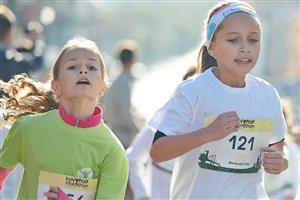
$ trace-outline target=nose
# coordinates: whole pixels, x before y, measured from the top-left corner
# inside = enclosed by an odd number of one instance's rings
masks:
[[[241,53],[249,53],[250,51],[249,45],[248,42],[246,42],[246,41],[242,43],[240,50]]]
[[[243,53],[249,53],[251,51],[248,49],[241,49],[240,52]]]
[[[79,73],[82,74],[87,74],[87,68],[83,66],[80,68],[80,69]]]

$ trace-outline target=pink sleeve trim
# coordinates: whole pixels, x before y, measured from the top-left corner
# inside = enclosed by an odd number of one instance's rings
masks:
[[[0,167],[0,191],[2,189],[3,185],[3,184],[5,180],[8,176],[9,174],[12,170],[13,169],[8,169]]]

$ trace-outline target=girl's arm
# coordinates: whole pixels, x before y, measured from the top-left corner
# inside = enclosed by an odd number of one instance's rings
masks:
[[[160,162],[168,160],[173,159],[198,147],[209,142],[221,139],[233,132],[238,131],[240,124],[239,118],[235,112],[228,112],[221,114],[209,125],[203,128],[196,131],[181,135],[161,137],[156,140],[153,144],[151,149],[150,154],[152,158],[155,162]]]
[[[283,150],[286,143],[282,140],[283,141],[274,144],[269,147],[266,147],[262,149],[263,153],[263,157],[262,161],[263,161],[262,165],[264,166],[264,170],[269,173],[272,174],[280,174],[280,173],[288,168],[288,161],[286,156]]]
[[[0,191],[2,189],[4,181],[5,181],[9,174],[12,170],[13,169],[8,169],[0,167]]]
[[[146,185],[144,185],[143,179],[145,167],[145,164],[151,160],[149,153],[151,148],[152,142],[154,135],[154,131],[149,128],[151,127],[146,126],[139,132],[131,145],[127,150],[127,155],[129,162],[129,183],[134,195],[134,199],[143,199],[149,198],[149,194],[147,194],[146,189]]]
[[[128,162],[125,151],[121,145],[121,144],[115,145],[117,144],[109,144],[113,146],[109,151],[104,160],[102,166],[100,166],[100,171],[98,184],[97,189],[96,199],[124,199],[128,178]]]
[[[2,189],[4,182],[9,175],[9,174],[15,167],[19,161],[19,153],[20,149],[21,137],[20,131],[18,131],[18,129],[19,121],[16,121],[10,129],[6,128],[7,127],[0,128],[0,136],[2,137],[0,142],[2,145],[0,151],[0,190]],[[4,134],[6,134],[5,139],[2,143],[2,139]]]

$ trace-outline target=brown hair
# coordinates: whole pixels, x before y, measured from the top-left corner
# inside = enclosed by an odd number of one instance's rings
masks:
[[[117,46],[117,51],[119,60],[121,61],[124,66],[126,64],[124,63],[132,62],[134,61],[136,57],[136,53],[138,48],[138,44],[134,40],[130,39],[125,39],[121,41],[120,41]]]
[[[217,66],[217,62],[215,58],[211,56],[208,52],[208,49],[206,45],[202,44],[198,54],[197,65],[197,72],[198,74],[203,72],[207,70],[209,68],[215,66]],[[239,1],[222,1],[217,4],[211,9],[209,11],[207,17],[204,21],[203,26],[203,36],[205,36],[206,35],[207,27],[212,16],[218,11],[229,4],[234,3],[232,2],[237,2],[248,7],[252,8],[252,6],[245,2]],[[221,23],[216,30],[212,39],[213,42],[215,38],[215,36],[217,33],[222,27],[222,23]],[[205,40],[205,38],[204,37],[203,40],[203,44]]]
[[[191,77],[196,74],[196,70],[197,66],[196,65],[193,65],[189,66],[189,67],[185,73],[182,78],[183,81]]]
[[[34,114],[41,113],[58,108],[58,103],[56,99],[52,90],[43,83],[31,79],[25,74],[21,74],[19,75],[15,75],[10,81],[6,83],[0,80],[0,90],[4,93],[6,97],[1,97],[0,100],[1,107],[2,107],[10,111],[6,114],[3,114],[3,118],[6,120],[11,120],[13,121],[22,116],[30,114]]]
[[[53,92],[47,84],[36,81],[30,78],[25,74],[15,75],[9,82],[0,81],[0,88],[3,96],[0,99],[1,108],[2,107],[11,111],[7,114],[3,115],[5,120],[15,120],[20,117],[25,115],[41,113],[58,108],[58,101]],[[62,49],[52,69],[51,78],[53,80],[57,80],[59,75],[59,70],[60,62],[65,53],[70,50],[76,48],[84,48],[93,51],[97,55],[99,60],[101,63],[102,78],[105,88],[107,84],[107,80],[106,69],[102,57],[99,50],[97,46],[94,42],[84,38],[75,38],[67,42]]]

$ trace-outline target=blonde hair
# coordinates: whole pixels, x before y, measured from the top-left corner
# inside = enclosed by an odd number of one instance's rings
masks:
[[[43,113],[58,108],[58,101],[53,92],[47,84],[34,80],[30,78],[25,74],[19,74],[21,75],[16,75],[8,82],[0,81],[0,88],[2,93],[3,91],[6,96],[0,97],[0,101],[1,107],[10,111],[9,113],[3,115],[4,120],[15,120],[20,117],[25,115],[32,114]],[[84,48],[94,52],[97,56],[100,62],[102,74],[102,78],[105,88],[108,84],[107,80],[106,69],[103,61],[102,56],[97,46],[93,41],[83,38],[75,38],[67,42],[62,49],[53,67],[50,79],[57,80],[59,75],[59,68],[62,57],[64,56],[66,52],[75,48]]]
[[[96,43],[92,41],[82,37],[78,37],[68,41],[63,47],[56,61],[53,66],[52,71],[51,77],[50,78],[54,80],[57,80],[59,75],[59,68],[62,57],[64,56],[67,51],[77,48],[83,48],[91,51],[95,53],[98,58],[100,62],[101,67],[102,77],[101,77],[105,85],[105,87],[108,85],[106,69],[102,56],[99,49],[96,44]]]

